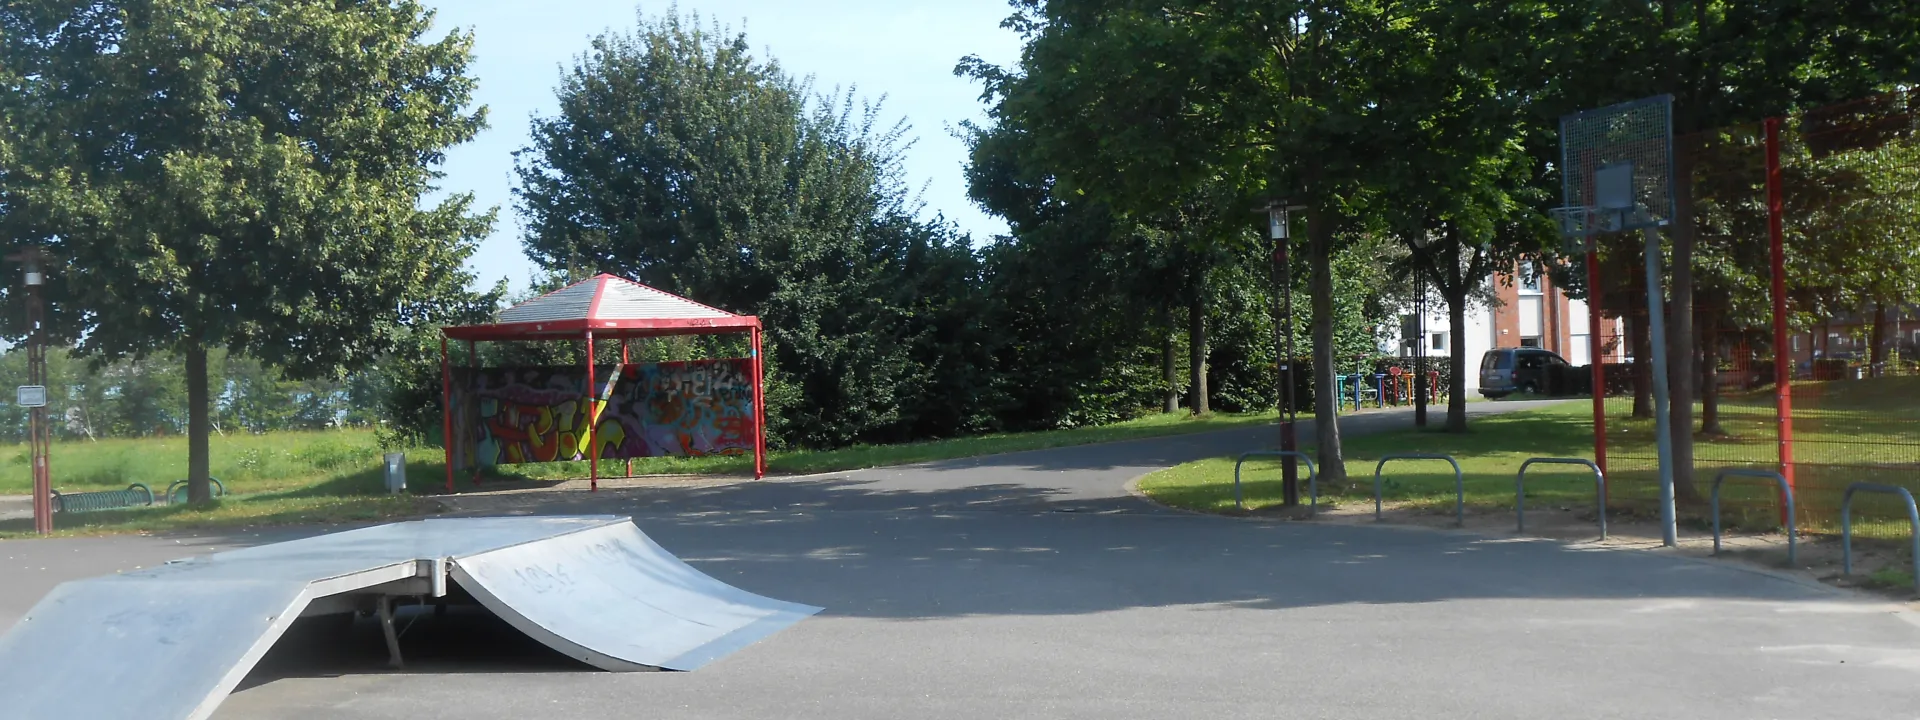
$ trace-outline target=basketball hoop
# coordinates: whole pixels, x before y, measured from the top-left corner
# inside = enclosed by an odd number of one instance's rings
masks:
[[[1662,95],[1563,116],[1560,122],[1561,159],[1558,167],[1563,183],[1563,206],[1551,211],[1570,247],[1577,240],[1587,254],[1591,291],[1598,292],[1594,234],[1639,229],[1644,239],[1643,267],[1646,277],[1649,359],[1661,485],[1660,505],[1663,545],[1676,546],[1677,536],[1667,374],[1664,294],[1661,285],[1659,227],[1670,223],[1674,206],[1671,96]],[[1594,388],[1596,443],[1604,441],[1604,379],[1596,352]],[[1590,323],[1598,327],[1598,303],[1589,303]],[[1604,460],[1604,452],[1596,446],[1596,460]]]

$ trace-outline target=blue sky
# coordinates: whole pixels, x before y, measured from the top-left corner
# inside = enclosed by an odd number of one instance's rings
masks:
[[[817,88],[855,87],[864,98],[886,96],[885,113],[910,122],[916,142],[906,158],[907,177],[916,189],[924,185],[925,214],[944,214],[980,242],[1005,230],[1005,224],[983,213],[967,199],[962,173],[966,149],[949,131],[960,121],[982,117],[978,85],[951,74],[958,59],[973,53],[999,65],[1018,59],[1019,37],[997,25],[1011,12],[1005,0],[681,0],[677,10],[744,30],[755,51],[775,58],[794,76],[813,76]],[[512,208],[512,152],[526,144],[529,118],[554,111],[553,90],[562,67],[584,50],[590,37],[608,29],[632,29],[640,13],[659,14],[673,7],[664,1],[636,4],[630,0],[426,0],[438,10],[435,27],[471,29],[476,38],[474,74],[480,79],[476,101],[489,107],[491,129],[448,154],[443,190],[474,193],[479,207],[499,206],[501,219],[470,264],[484,287],[505,276],[516,289],[525,288],[535,269],[520,251],[521,226]]]

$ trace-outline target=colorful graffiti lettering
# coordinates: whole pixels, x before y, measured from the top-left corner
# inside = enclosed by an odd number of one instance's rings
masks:
[[[602,459],[745,454],[752,451],[755,437],[751,364],[746,358],[687,362],[595,367],[596,391],[587,396],[585,367],[454,368],[452,402],[456,467],[468,467],[587,459],[590,452]],[[591,444],[586,430],[591,422],[598,429]]]

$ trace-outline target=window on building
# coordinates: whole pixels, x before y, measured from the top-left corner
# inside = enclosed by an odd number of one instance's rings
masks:
[[[1432,351],[1439,352],[1448,352],[1447,337],[1447,333],[1432,333],[1430,347]],[[1920,338],[1920,332],[1917,332],[1915,337]]]
[[[1520,347],[1537,348],[1541,347],[1541,338],[1537,337],[1523,337],[1520,342]]]
[[[1797,352],[1801,350],[1801,338],[1797,334],[1792,337],[1792,350]]]
[[[1538,269],[1530,262],[1522,262],[1519,267],[1519,285],[1521,292],[1536,294],[1541,292],[1541,283]]]

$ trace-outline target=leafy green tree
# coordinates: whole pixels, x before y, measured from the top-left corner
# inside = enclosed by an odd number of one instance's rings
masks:
[[[991,328],[977,321],[986,298],[976,295],[979,264],[967,242],[944,220],[921,221],[902,179],[899,159],[906,128],[879,126],[877,108],[856,106],[850,96],[822,99],[771,61],[754,58],[743,35],[703,28],[672,14],[642,21],[633,32],[603,34],[560,80],[557,115],[533,120],[531,146],[519,152],[517,205],[527,225],[526,252],[548,268],[584,267],[616,273],[713,305],[762,317],[768,330],[770,431],[789,441],[817,447],[983,430],[996,387],[983,371],[994,347]]]
[[[91,358],[145,357],[158,350],[175,350],[184,361],[191,498],[208,498],[209,348],[220,346],[271,363],[295,377],[335,377],[391,348],[393,327],[429,319],[470,281],[461,266],[492,220],[472,213],[465,194],[423,208],[445,148],[472,138],[484,121],[471,105],[471,36],[458,31],[429,43],[433,14],[411,0],[231,0],[28,0],[0,9],[0,62],[9,90],[0,101],[11,134],[4,228],[12,244],[40,243],[58,260],[47,285],[54,330]]]

